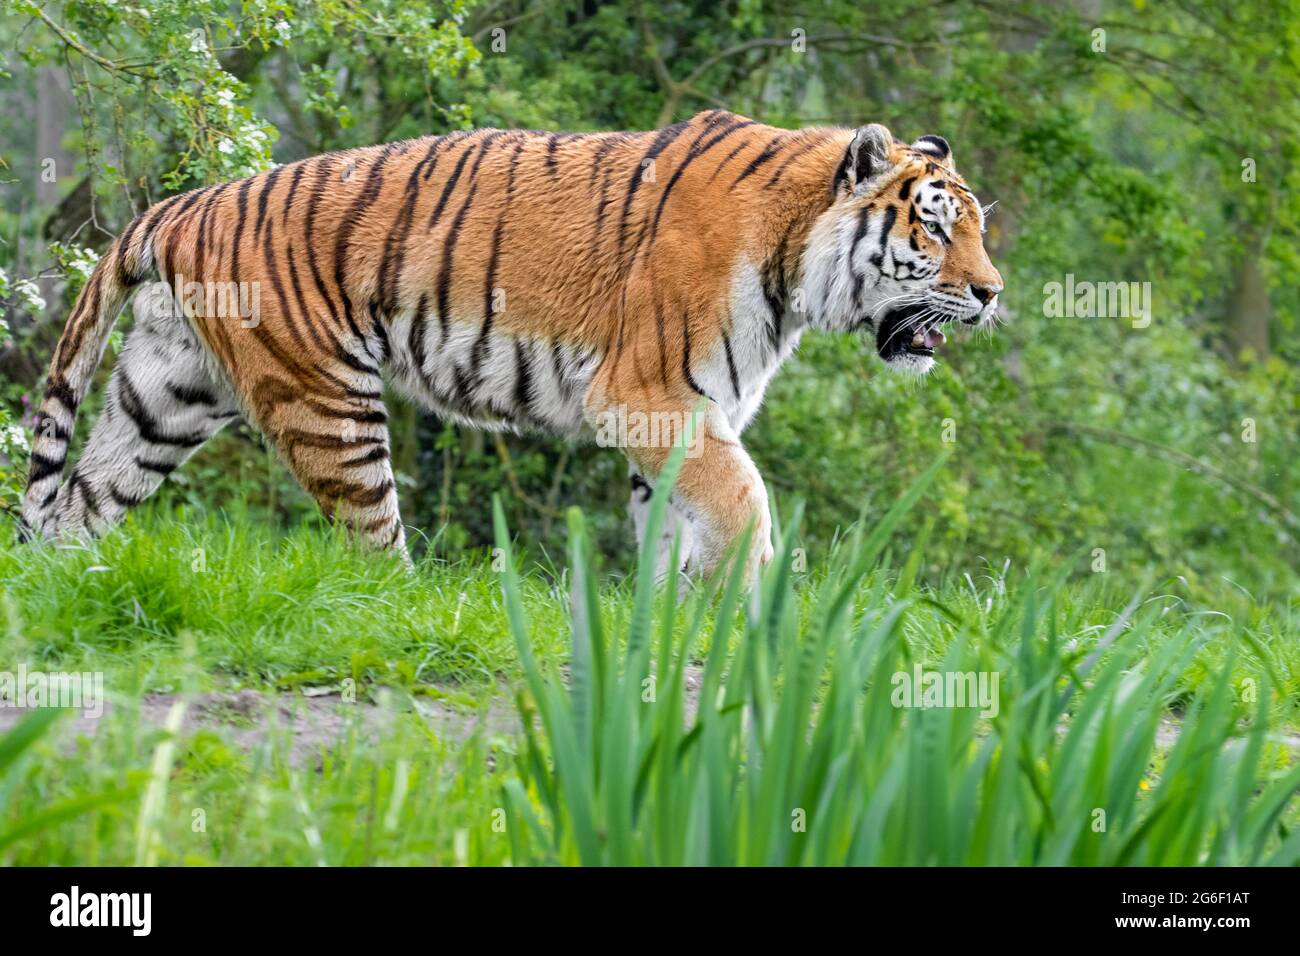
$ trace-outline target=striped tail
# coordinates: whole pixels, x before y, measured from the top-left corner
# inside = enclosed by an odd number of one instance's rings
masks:
[[[81,291],[54,352],[43,397],[36,420],[28,483],[21,512],[27,533],[50,539],[55,533],[55,508],[79,405],[102,358],[110,332],[132,288],[144,279],[153,262],[146,235],[134,247],[131,242],[143,220],[138,217],[101,258],[90,278]]]

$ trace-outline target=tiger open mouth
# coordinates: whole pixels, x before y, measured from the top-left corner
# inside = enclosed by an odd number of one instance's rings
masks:
[[[935,348],[946,342],[946,336],[938,327],[953,320],[945,316],[934,317],[932,307],[922,304],[912,304],[888,312],[879,323],[876,333],[877,352],[884,361],[889,362],[906,355],[933,357]]]

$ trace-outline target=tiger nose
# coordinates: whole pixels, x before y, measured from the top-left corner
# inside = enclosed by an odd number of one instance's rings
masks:
[[[1002,286],[983,286],[972,284],[970,287],[972,294],[978,299],[981,304],[987,304],[994,297],[1002,291]]]

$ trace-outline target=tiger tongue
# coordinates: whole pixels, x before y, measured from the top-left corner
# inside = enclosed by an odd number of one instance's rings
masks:
[[[912,338],[912,346],[917,347],[934,348],[942,344],[946,341],[946,337],[943,332],[936,329],[930,329],[923,331],[917,331]]]

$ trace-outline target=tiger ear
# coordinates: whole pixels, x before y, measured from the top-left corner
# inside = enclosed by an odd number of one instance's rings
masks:
[[[887,128],[879,124],[869,124],[856,130],[836,173],[833,189],[837,194],[843,189],[859,193],[868,182],[893,167],[889,156],[895,141]]]
[[[955,169],[951,148],[947,140],[940,136],[934,135],[926,135],[919,138],[912,144],[913,148],[932,157],[942,165],[950,169]]]

